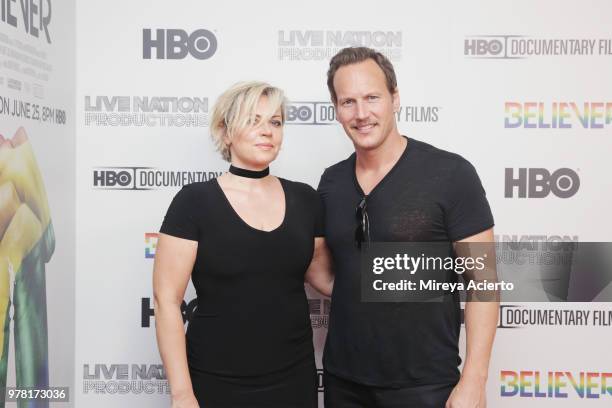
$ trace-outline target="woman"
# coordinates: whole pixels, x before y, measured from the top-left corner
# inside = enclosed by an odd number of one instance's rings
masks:
[[[221,95],[214,107],[210,125],[213,139],[223,158],[231,163],[229,172],[213,180],[187,185],[174,197],[163,222],[157,247],[153,280],[158,344],[170,385],[173,408],[214,407],[317,407],[316,377],[309,312],[303,284],[305,278],[322,293],[330,294],[333,281],[330,272],[329,256],[323,240],[319,198],[311,186],[270,176],[268,165],[276,158],[281,146],[285,99],[281,90],[264,83],[250,82],[235,85]],[[197,293],[198,306],[184,336],[180,307],[190,275]]]

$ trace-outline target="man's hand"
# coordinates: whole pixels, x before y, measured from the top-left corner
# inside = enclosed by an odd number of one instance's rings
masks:
[[[446,403],[445,408],[486,408],[486,380],[476,377],[463,377],[463,376],[451,393]]]
[[[481,299],[478,295],[466,302],[465,309],[466,349],[465,361],[460,381],[453,390],[444,408],[486,408],[486,393],[485,388],[493,342],[497,326],[499,309],[498,293],[494,292]],[[486,266],[481,275],[474,274],[474,270],[466,271],[467,278],[471,280],[482,280],[483,278],[496,279],[495,256],[494,248],[493,229],[491,228],[455,243],[455,249],[458,256],[471,257],[478,255],[488,259],[484,262]]]

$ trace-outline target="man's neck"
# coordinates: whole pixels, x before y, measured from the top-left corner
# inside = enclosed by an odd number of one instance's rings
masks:
[[[405,149],[407,142],[406,138],[402,137],[397,130],[389,135],[384,142],[384,143],[375,149],[370,150],[360,149],[356,149],[356,168],[364,172],[389,171],[402,155]]]

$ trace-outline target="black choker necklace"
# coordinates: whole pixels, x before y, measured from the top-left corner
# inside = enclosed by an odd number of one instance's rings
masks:
[[[256,179],[265,177],[270,174],[269,167],[259,171],[250,170],[237,167],[230,165],[229,172],[235,175],[242,177],[251,178]]]

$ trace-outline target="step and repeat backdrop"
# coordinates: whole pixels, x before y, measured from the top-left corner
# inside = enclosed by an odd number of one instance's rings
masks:
[[[352,146],[335,119],[325,82],[329,58],[344,46],[363,45],[379,49],[395,64],[402,104],[396,118],[402,134],[466,156],[478,170],[495,216],[498,242],[569,242],[610,241],[612,192],[609,167],[612,142],[612,4],[606,2],[522,1],[505,3],[444,1],[405,3],[383,0],[373,2],[231,3],[104,0],[76,3],[76,235],[76,328],[74,401],[76,407],[168,407],[169,389],[156,345],[151,281],[158,229],[172,197],[184,184],[216,178],[229,168],[212,146],[208,126],[209,115],[218,95],[237,80],[264,80],[283,88],[290,99],[282,152],[272,168],[273,174],[317,186],[322,170],[352,153]],[[601,301],[612,288],[606,281],[584,303],[503,303],[486,392],[491,407],[601,407],[612,404],[612,305]],[[38,127],[25,123],[40,146],[36,153],[47,155],[49,179],[71,160],[51,146],[65,127],[56,124]],[[327,327],[330,300],[307,288],[319,369]],[[191,286],[184,297],[183,317],[187,326],[197,302]],[[52,23],[58,31],[61,5],[55,0]],[[49,48],[41,28],[37,45]],[[3,131],[11,134],[18,126],[2,123]],[[72,293],[58,287],[49,297]],[[54,221],[64,209],[54,208],[50,199]],[[68,339],[56,349],[72,346]],[[277,307],[283,308],[283,298],[276,299]]]
[[[75,3],[70,0],[0,0],[0,392],[4,394],[4,387],[32,388],[63,387],[64,399],[73,400],[75,329],[74,323],[75,223],[76,200],[75,191],[75,54]],[[40,400],[18,403],[19,407],[48,407],[49,403],[41,396]],[[0,408],[5,406],[4,398],[0,398]],[[6,402],[6,406],[15,406],[15,402]]]

